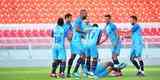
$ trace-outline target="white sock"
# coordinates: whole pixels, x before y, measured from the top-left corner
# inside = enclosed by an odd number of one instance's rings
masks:
[[[144,74],[144,71],[142,71],[140,72]]]

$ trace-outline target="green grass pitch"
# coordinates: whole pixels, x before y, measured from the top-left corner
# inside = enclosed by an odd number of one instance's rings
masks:
[[[0,80],[62,80],[64,79],[60,79],[50,78],[48,75],[48,74],[50,70],[50,68],[30,67],[23,67],[19,68],[0,68]],[[148,66],[146,67],[145,68],[145,75],[147,76],[143,77],[136,77],[135,75],[136,73],[136,69],[133,67],[127,67],[127,68],[123,70],[124,74],[124,76],[120,77],[106,77],[98,79],[100,80],[160,80],[160,66]],[[64,80],[75,80],[75,78],[67,78]],[[89,78],[86,80],[92,80],[94,79],[89,79]],[[84,80],[83,78],[79,80]]]

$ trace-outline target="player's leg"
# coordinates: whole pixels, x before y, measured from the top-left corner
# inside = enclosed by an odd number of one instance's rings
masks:
[[[112,54],[112,59],[115,65],[118,65],[119,64],[118,55],[115,53]]]
[[[90,48],[90,50],[91,54],[90,52],[92,58],[93,58],[91,62],[92,66],[91,64],[91,75],[94,75],[97,65],[98,61],[98,53],[96,45]]]
[[[97,63],[98,58],[93,58],[92,63],[92,72],[94,73],[96,69]]]
[[[70,48],[71,46],[71,56],[68,62],[68,68],[67,73],[67,77],[71,77],[70,72],[70,71],[72,67],[73,62],[75,59],[76,55],[80,53],[80,50],[78,45],[80,44],[73,44],[72,42]]]
[[[132,57],[130,59],[132,63],[137,69],[138,70],[140,70],[140,67],[137,61],[136,62],[136,58]]]
[[[52,64],[52,70],[50,76],[53,77],[57,77],[56,72],[56,70],[59,64],[59,60],[54,60],[54,62]]]
[[[90,70],[91,61],[91,57],[89,56],[87,56],[86,66],[87,68],[88,73]]]
[[[141,72],[140,76],[144,76],[144,63],[142,58],[140,56],[138,59],[140,66]]]
[[[140,71],[140,66],[137,61],[137,58],[135,53],[135,49],[132,48],[131,53],[130,60],[132,63],[136,68],[138,70],[137,75],[139,75],[141,70]]]
[[[120,43],[116,45],[113,47],[112,55],[112,59],[115,67],[116,67],[120,64],[119,63],[118,57],[120,53],[120,49],[121,47]],[[122,73],[120,69],[116,71],[120,73],[121,73],[122,76]]]
[[[53,58],[54,60],[52,64],[52,70],[50,76],[53,77],[57,77],[56,72],[55,72],[57,68],[58,64],[59,65],[58,55],[58,51],[55,47],[52,51]]]
[[[138,58],[139,63],[141,72],[140,76],[144,76],[144,64],[143,60],[141,56],[142,56],[142,48],[144,47],[138,46],[140,47],[136,49],[136,55]]]
[[[65,70],[66,65],[66,61],[61,61],[60,64],[60,77],[64,78],[65,76],[64,72]]]
[[[66,62],[66,53],[64,48],[60,48],[62,49],[59,49],[59,53],[58,57],[60,64],[60,71],[59,74],[60,72],[60,77],[63,78],[65,77],[64,70],[65,72]]]
[[[121,44],[119,43],[113,47],[112,54],[112,59],[114,64],[116,65],[120,64],[119,63],[118,57],[120,53]]]
[[[71,77],[70,72],[73,62],[76,56],[76,54],[71,54],[71,56],[68,62],[68,68],[67,73],[67,77]]]
[[[73,73],[76,73],[77,72],[80,65],[82,65],[82,68],[85,64],[85,56],[84,55],[80,55],[79,59],[78,59]]]
[[[86,64],[87,72],[91,71],[90,70],[90,68],[91,62],[90,64],[91,60],[90,51],[88,47],[87,47],[85,51],[86,60]]]

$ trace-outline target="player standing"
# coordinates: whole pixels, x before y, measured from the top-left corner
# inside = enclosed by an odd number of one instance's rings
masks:
[[[60,65],[60,69],[59,74],[60,72],[60,77],[64,78],[64,74],[66,63],[66,53],[64,45],[65,37],[64,22],[63,18],[59,18],[57,22],[57,24],[53,31],[52,37],[54,37],[53,40],[54,41],[53,44],[52,55],[53,53],[53,60],[54,60],[52,64],[52,71],[50,75],[52,77],[57,77],[58,75],[57,73],[56,75],[56,70],[58,66],[59,65]]]
[[[80,64],[84,65],[85,57],[83,52],[82,49],[83,45],[82,47],[81,39],[82,35],[84,32],[83,33],[82,21],[87,18],[87,11],[85,9],[81,9],[83,10],[80,10],[80,16],[78,16],[78,17],[75,21],[73,27],[73,34],[71,42],[71,56],[69,60],[68,65],[67,77],[70,77],[71,76],[70,73],[71,68],[74,60],[75,60],[76,55],[80,55],[80,57],[77,61],[77,64],[76,65],[73,73],[76,75],[77,72],[80,65]]]
[[[71,25],[72,19],[72,14],[68,13],[64,16],[65,20],[64,27],[65,33],[65,37],[67,37],[70,42],[72,38],[72,23]]]
[[[98,60],[97,62],[98,58],[98,54],[97,45],[98,41],[101,31],[98,25],[97,24],[93,24],[89,29],[87,33],[86,34],[86,42],[87,42],[85,47],[87,47],[85,49],[86,53],[85,51],[85,55],[87,58],[87,64],[86,62],[87,69],[89,73],[89,74],[94,75],[94,74],[97,64]],[[90,61],[92,57],[92,61],[90,63]]]
[[[132,43],[131,52],[130,59],[133,65],[137,68],[138,72],[137,71],[137,76],[144,76],[144,65],[142,57],[143,42],[141,31],[141,28],[139,24],[137,22],[137,17],[135,16],[130,16],[131,20],[131,26],[132,24],[131,33],[127,36],[125,37],[127,38],[131,38],[132,39]]]
[[[112,44],[112,59],[114,64],[116,65],[120,64],[119,63],[118,57],[120,53],[121,43],[117,28],[115,24],[111,21],[111,15],[105,15],[106,25],[104,31],[106,34],[107,35],[103,41],[100,43],[103,43],[107,38],[108,37],[110,40]]]

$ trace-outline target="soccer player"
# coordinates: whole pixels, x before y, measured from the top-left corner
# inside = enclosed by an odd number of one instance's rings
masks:
[[[106,62],[104,63],[103,63],[99,64],[101,63],[97,64],[94,74],[96,75],[94,76],[90,75],[92,79],[93,78],[94,78],[98,80],[100,80],[98,78],[109,76],[114,76],[112,77],[116,76],[114,77],[119,76],[121,76],[121,73],[119,71],[123,69],[127,66],[125,63],[121,63],[116,66],[118,67],[115,67],[114,63],[110,62]]]
[[[64,74],[66,63],[66,53],[64,45],[65,34],[64,27],[64,22],[63,18],[59,18],[57,22],[57,24],[53,31],[52,37],[53,36],[54,37],[53,40],[54,41],[53,44],[52,55],[53,53],[53,60],[54,60],[52,64],[52,71],[50,75],[52,77],[57,77],[58,75],[57,73],[56,75],[56,70],[59,64],[60,66],[60,73],[59,71],[60,77],[64,78],[65,77]]]
[[[64,16],[65,20],[64,26],[65,34],[65,38],[66,36],[68,40],[71,41],[72,35],[72,23],[71,25],[72,19],[72,14],[68,13]]]
[[[83,71],[85,75],[89,70],[90,72],[90,64],[91,66],[90,61],[91,57],[89,56],[87,56],[86,51],[87,53],[86,49],[87,50],[89,40],[86,38],[88,37],[86,37],[91,28],[91,26],[90,22],[86,19],[82,21],[84,22],[82,24],[83,28],[83,31],[86,33],[82,35],[82,40],[83,50],[85,54],[85,67]]]
[[[137,68],[138,72],[137,71],[137,76],[144,76],[144,65],[142,57],[143,42],[141,31],[141,28],[139,24],[137,22],[137,17],[135,16],[130,16],[131,20],[131,26],[132,24],[131,33],[126,33],[129,35],[125,37],[127,38],[131,38],[132,39],[132,43],[131,52],[130,59],[133,65]]]
[[[76,55],[80,55],[80,58],[77,60],[77,64],[76,65],[73,73],[76,75],[77,72],[80,65],[80,64],[84,65],[85,58],[83,57],[85,57],[83,52],[82,49],[81,37],[84,32],[83,33],[82,21],[87,18],[87,11],[85,9],[81,9],[83,10],[80,10],[80,16],[78,16],[78,17],[75,21],[73,27],[73,34],[71,42],[71,56],[68,62],[68,66],[67,77],[70,77],[71,76],[70,73],[71,68],[74,60],[75,60]]]
[[[97,24],[93,24],[88,30],[86,34],[86,40],[85,51],[85,55],[87,58],[86,66],[87,68],[87,72],[90,72],[88,73],[94,75],[94,73],[97,65],[98,55],[97,44],[100,34],[101,31],[98,25]],[[91,60],[92,57],[92,62]]]
[[[106,36],[107,35],[104,40],[100,42],[100,44],[104,42],[107,38],[108,37],[110,40],[112,44],[112,59],[114,64],[116,65],[120,64],[119,63],[118,57],[120,53],[121,43],[117,28],[115,24],[111,21],[111,15],[105,15],[106,25],[104,31],[105,34],[106,32]]]

